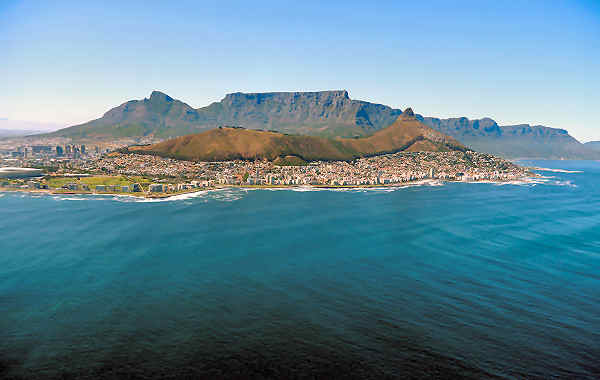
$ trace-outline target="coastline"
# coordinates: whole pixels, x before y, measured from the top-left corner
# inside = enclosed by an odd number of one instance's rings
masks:
[[[141,192],[137,193],[107,192],[78,191],[55,189],[24,189],[0,187],[0,193],[9,193],[7,192],[52,195],[75,195],[98,196],[112,196],[131,197],[141,199],[168,199],[183,195],[227,189],[277,190],[300,189],[332,190],[353,189],[363,189],[400,188],[418,186],[433,184],[458,183],[473,184],[481,183],[492,184],[506,184],[527,183],[541,176],[525,176],[521,177],[495,181],[491,180],[482,180],[462,181],[433,178],[389,184],[353,185],[231,185],[225,184],[212,187],[199,188],[171,193],[153,193]]]

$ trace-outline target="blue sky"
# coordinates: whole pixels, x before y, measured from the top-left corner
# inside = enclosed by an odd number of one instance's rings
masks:
[[[470,118],[491,117],[501,124],[527,123],[566,128],[581,141],[600,139],[597,111],[600,107],[600,1],[428,1],[410,2],[320,1],[160,2],[148,1],[92,2],[70,1],[0,1],[0,117],[70,125],[99,117],[108,109],[127,100],[146,97],[156,88],[197,108],[219,100],[228,92],[296,91],[347,89],[351,97],[403,108],[410,106],[417,112],[429,116],[447,117],[466,116]]]

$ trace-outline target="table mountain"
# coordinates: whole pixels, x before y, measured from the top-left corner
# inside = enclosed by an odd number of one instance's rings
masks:
[[[104,138],[138,136],[174,137],[202,131],[224,125],[241,126],[250,129],[274,129],[281,132],[327,136],[364,136],[390,125],[403,112],[380,104],[350,99],[347,91],[302,92],[242,93],[228,94],[223,100],[202,108],[196,109],[161,92],[154,91],[149,98],[129,101],[108,111],[100,118],[83,124],[60,130],[52,135],[65,137],[90,138]]]
[[[100,118],[87,123],[60,130],[49,135],[77,138],[100,139],[112,139],[120,137],[132,137],[151,136],[158,138],[168,138],[197,133],[225,125],[240,126],[250,129],[274,130],[285,133],[329,137],[356,137],[367,136],[392,124],[402,112],[384,105],[350,99],[346,90],[334,91],[250,93],[235,93],[226,95],[221,101],[196,109],[159,91],[153,91],[149,98],[129,101],[108,111]],[[477,151],[492,153],[508,158],[545,158],[600,159],[600,153],[589,146],[585,146],[569,135],[567,131],[541,126],[520,125],[500,126],[490,118],[471,120],[464,117],[443,119],[415,115],[424,124],[459,141]]]

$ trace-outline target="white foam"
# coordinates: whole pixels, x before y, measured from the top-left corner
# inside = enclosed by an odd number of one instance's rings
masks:
[[[571,174],[580,173],[584,173],[583,171],[575,170],[558,169],[546,168],[538,167],[534,167],[533,170],[550,172],[563,173]]]
[[[209,192],[209,190],[202,190],[204,191],[199,191],[181,194],[160,198],[148,198],[131,195],[111,195],[111,200],[123,202],[147,203],[168,202],[186,200],[201,197]]]

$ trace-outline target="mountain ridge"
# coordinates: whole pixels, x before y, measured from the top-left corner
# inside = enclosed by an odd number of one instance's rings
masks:
[[[149,98],[128,101],[106,112],[102,117],[83,124],[63,129],[48,135],[77,138],[107,138],[151,136],[162,139],[198,133],[224,125],[242,126],[248,129],[276,130],[284,133],[331,137],[365,137],[393,123],[403,111],[381,104],[351,99],[346,90],[329,90],[331,91],[246,93],[238,92],[228,94],[220,101],[196,109],[159,91],[153,91]],[[469,119],[465,117],[444,119],[414,115],[417,119],[433,129],[450,136],[475,150],[495,154],[507,158],[545,158],[600,159],[598,151],[582,144],[571,136],[566,130],[525,124],[501,126],[491,118]]]
[[[577,159],[600,159],[600,155],[571,136],[566,129],[553,128],[540,125],[521,124],[500,126],[496,121],[490,118],[474,119],[469,119],[465,117],[443,119],[431,117],[425,117],[418,115],[419,119],[425,124],[460,141],[464,144],[478,150],[509,158]]]

